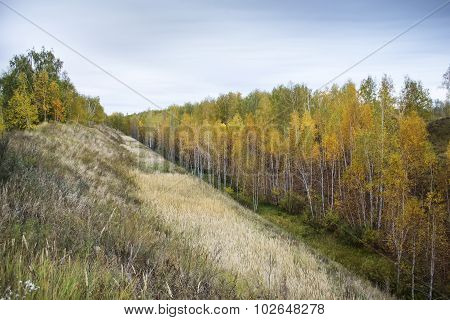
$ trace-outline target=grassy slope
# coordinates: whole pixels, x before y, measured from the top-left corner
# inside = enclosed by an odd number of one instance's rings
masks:
[[[138,191],[132,171],[137,168],[136,158],[123,146],[122,137],[109,129],[83,127],[79,126],[45,124],[30,132],[14,132],[3,138],[0,145],[0,298],[13,299],[106,299],[155,298],[162,299],[231,298],[238,297],[233,283],[216,275],[225,273],[211,265],[205,252],[191,249],[162,222],[151,210],[140,202],[137,196]]]
[[[137,181],[142,191],[141,196],[142,201],[155,209],[158,215],[193,247],[206,250],[214,262],[226,271],[239,276],[239,284],[245,284],[244,288],[238,285],[239,292],[244,292],[250,288],[265,292],[268,298],[298,299],[355,299],[387,298],[385,294],[374,288],[370,284],[355,277],[339,265],[330,261],[325,262],[302,243],[296,240],[288,233],[237,203],[233,199],[204,182],[192,176],[178,172],[179,168],[173,165],[162,170],[155,170],[154,160],[155,154],[138,143],[129,139],[140,156],[142,167],[147,167],[148,174],[137,173]]]
[[[435,149],[438,154],[443,154],[446,152],[450,137],[450,117],[447,117],[433,121],[429,123],[427,128],[429,133],[429,137]]]
[[[336,229],[330,230],[323,227],[313,225],[306,219],[305,215],[299,215],[289,214],[277,207],[269,205],[261,205],[258,212],[262,217],[286,230],[297,239],[305,243],[316,251],[317,253],[341,264],[353,273],[370,280],[387,291],[395,290],[395,277],[396,273],[395,264],[389,259],[379,254],[369,247],[366,246],[357,240],[360,236],[352,237],[350,232],[344,229]]]
[[[1,181],[0,208],[0,298],[60,298],[64,299],[109,298],[231,298],[383,298],[387,296],[367,283],[353,276],[339,265],[323,261],[302,244],[225,195],[170,164],[137,142],[106,128],[88,128],[79,126],[43,124],[36,131],[11,133],[0,145],[0,177]]]

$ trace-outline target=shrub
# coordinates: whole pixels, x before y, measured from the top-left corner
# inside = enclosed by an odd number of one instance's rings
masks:
[[[301,212],[304,210],[305,206],[305,200],[303,196],[297,193],[287,193],[287,194],[283,196],[279,203],[281,207],[289,213],[294,213]]]

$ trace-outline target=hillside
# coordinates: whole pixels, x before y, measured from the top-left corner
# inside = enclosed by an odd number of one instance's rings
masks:
[[[223,299],[250,298],[323,299],[381,299],[390,297],[364,281],[354,276],[339,265],[320,258],[305,245],[291,238],[268,222],[206,183],[184,172],[135,140],[107,127],[99,126],[93,128],[76,125],[52,124],[43,123],[34,131],[12,132],[4,135],[0,147],[0,179],[1,183],[0,204],[0,297],[10,299]]]
[[[438,154],[443,154],[446,152],[450,137],[450,116],[445,118],[438,119],[429,123],[427,127],[429,134],[430,141],[432,142],[435,149]]]

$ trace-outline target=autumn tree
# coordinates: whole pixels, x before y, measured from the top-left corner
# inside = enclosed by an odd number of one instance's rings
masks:
[[[34,78],[34,91],[33,100],[38,110],[41,119],[46,122],[47,120],[47,115],[49,111],[52,101],[51,102],[52,96],[51,98],[52,93],[50,87],[48,73],[44,70],[37,73]]]
[[[401,114],[407,114],[414,111],[423,117],[427,119],[430,115],[432,106],[432,101],[429,94],[429,90],[425,89],[420,81],[415,81],[406,76],[404,81],[404,85],[402,89],[399,103],[400,109]]]
[[[370,75],[368,78],[364,79],[361,83],[359,90],[359,96],[362,103],[363,104],[376,104],[377,92],[376,84],[374,80]]]
[[[388,243],[389,246],[395,254],[396,267],[397,271],[397,291],[399,287],[400,276],[402,268],[401,264],[405,248],[409,226],[405,209],[405,204],[409,195],[410,182],[408,179],[407,172],[401,154],[397,153],[393,153],[390,157],[384,174],[385,178],[385,208],[386,212],[385,221]]]
[[[399,137],[399,146],[408,176],[411,179],[418,181],[424,178],[424,175],[428,173],[430,169],[430,166],[434,164],[436,160],[431,144],[428,139],[428,133],[425,122],[417,113],[413,112],[411,115],[401,118],[399,122],[398,139]]]
[[[58,83],[55,81],[51,81],[49,86],[48,93],[50,106],[50,110],[52,114],[54,120],[60,122],[64,120],[64,108],[60,98],[60,91]]]
[[[99,97],[85,97],[84,100],[84,107],[86,110],[88,122],[89,124],[96,123],[102,123],[105,119],[105,114],[102,106],[101,106]]]
[[[313,183],[314,176],[313,165],[320,155],[320,151],[319,146],[316,141],[317,132],[314,119],[312,117],[309,111],[306,111],[300,121],[300,131],[298,141],[296,137],[298,147],[295,154],[300,158],[297,167],[305,189],[309,204],[310,213],[313,218],[315,217],[315,213],[313,201],[314,194]],[[297,130],[298,123],[297,116],[294,112],[291,122],[291,130]]]
[[[31,98],[28,92],[27,87],[27,79],[25,73],[20,73],[18,77],[18,87],[15,89],[11,98],[8,102],[7,108],[4,111],[4,118],[5,124],[7,129],[29,129],[33,127],[38,121],[38,114],[36,106],[32,104]]]
[[[243,169],[242,171],[243,155],[243,148],[244,144],[243,140],[244,130],[244,124],[242,119],[239,114],[235,114],[231,120],[228,124],[230,134],[231,144],[231,155],[230,153],[232,179],[234,187],[238,194],[240,190],[240,183],[242,179]]]
[[[429,256],[428,260],[429,266],[429,273],[428,298],[433,299],[433,291],[435,287],[437,265],[448,262],[448,238],[446,235],[446,229],[448,214],[443,200],[442,193],[432,190],[426,194],[425,204],[427,209],[427,220]]]
[[[415,299],[416,279],[417,257],[421,255],[426,248],[425,244],[427,231],[426,226],[427,221],[425,212],[420,200],[416,197],[412,196],[407,199],[405,206],[405,218],[409,227],[409,233],[407,241],[408,250],[411,257],[411,298]]]

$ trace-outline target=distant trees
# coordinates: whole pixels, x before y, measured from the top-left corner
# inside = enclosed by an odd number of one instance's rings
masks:
[[[58,122],[71,121],[78,122],[83,124],[104,122],[106,116],[98,98],[87,97],[79,94],[71,82],[66,73],[62,72],[63,62],[55,57],[53,53],[42,48],[42,51],[30,50],[25,54],[13,56],[9,64],[9,69],[0,78],[0,101],[2,113],[0,117],[0,129],[4,127],[9,130],[14,129],[28,129],[40,122],[49,120]]]
[[[85,106],[87,115],[87,119],[89,124],[96,123],[101,123],[105,120],[106,116],[100,103],[100,99],[97,97],[86,97],[85,100]]]
[[[442,113],[434,108],[428,92],[420,83],[407,77],[399,96],[395,96],[391,78],[384,76],[378,84],[372,77],[365,78],[359,87],[350,81],[341,87],[335,86],[328,90],[312,92],[304,85],[279,86],[270,93],[255,91],[244,97],[237,93],[230,93],[198,103],[172,107],[164,111],[150,111],[132,115],[114,114],[107,118],[108,124],[131,135],[215,186],[233,194],[257,212],[261,202],[277,205],[294,214],[304,213],[316,224],[328,224],[332,222],[366,238],[390,256],[395,263],[397,289],[406,291],[398,285],[404,278],[409,279],[411,298],[424,291],[424,282],[431,298],[437,283],[441,288],[448,274],[448,258],[449,162],[436,152],[428,138],[426,122]]]
[[[124,114],[115,112],[108,116],[106,122],[109,126],[117,129],[125,133],[126,134],[130,135],[129,130],[129,119],[124,116]]]
[[[434,105],[435,112],[433,113],[436,113],[438,117],[450,117],[450,66],[449,66],[446,71],[443,75],[442,86],[446,91],[446,96],[445,101],[442,101],[438,100],[434,101],[435,107]]]
[[[450,66],[449,66],[443,76],[442,85],[447,91],[446,95],[446,99],[449,100],[450,100]]]
[[[403,114],[407,114],[414,111],[421,115],[423,118],[427,119],[430,117],[432,109],[432,101],[429,95],[429,91],[423,87],[421,82],[412,80],[408,77],[405,78],[404,86],[401,92],[399,107],[400,105],[400,112]]]

